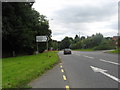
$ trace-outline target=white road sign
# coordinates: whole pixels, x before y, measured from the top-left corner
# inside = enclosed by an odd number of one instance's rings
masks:
[[[36,36],[36,42],[47,42],[47,36]]]

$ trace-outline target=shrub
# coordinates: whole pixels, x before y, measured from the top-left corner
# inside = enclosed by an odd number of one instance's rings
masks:
[[[97,46],[93,49],[96,50],[105,50],[114,49],[115,47],[108,45],[101,45]]]
[[[109,41],[105,39],[103,39],[101,43],[93,49],[96,50],[105,50],[114,49],[115,48],[115,44],[114,46],[111,40],[109,40]]]

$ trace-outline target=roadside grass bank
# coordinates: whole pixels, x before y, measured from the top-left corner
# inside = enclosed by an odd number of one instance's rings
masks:
[[[54,65],[58,63],[59,59],[58,54],[57,56],[58,51],[53,51],[49,52],[41,53],[37,55],[23,56],[19,57],[5,58],[2,59],[2,86],[4,88],[28,88],[29,86],[27,85],[30,81],[35,79],[36,78],[40,76],[48,70],[53,68]]]
[[[112,51],[108,51],[108,53],[120,54],[120,48],[117,49]]]
[[[91,49],[75,49],[72,51],[94,51],[96,50],[89,48]]]
[[[106,49],[96,50],[94,48],[91,48],[87,49],[73,49],[73,51],[101,51],[106,50]],[[119,53],[120,52],[120,48],[119,50],[112,51],[108,51],[106,52],[113,53]],[[108,49],[108,50],[112,50],[110,49]]]

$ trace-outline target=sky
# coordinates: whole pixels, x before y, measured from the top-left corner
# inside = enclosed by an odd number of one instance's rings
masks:
[[[35,0],[35,3],[33,4],[33,8],[41,14],[46,16],[49,21],[50,28],[52,31],[52,39],[60,41],[66,36],[74,38],[76,34],[80,36],[90,36],[93,34],[100,33],[104,35],[105,37],[109,37],[116,36],[118,32],[118,4],[119,0]]]

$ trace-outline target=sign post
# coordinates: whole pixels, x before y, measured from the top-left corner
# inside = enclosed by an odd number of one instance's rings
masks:
[[[39,53],[38,45],[38,42],[36,43],[37,49],[36,55],[37,54]]]
[[[48,50],[48,37],[46,36],[36,36],[36,41],[37,45],[36,43],[37,51],[37,55],[39,51],[38,47],[38,43],[41,42],[46,42],[47,44],[47,52]]]
[[[48,43],[49,39],[47,35],[46,38],[47,36],[47,52],[48,52]],[[47,57],[48,57],[48,53],[47,53]]]
[[[47,38],[47,52],[48,50],[48,36]]]

